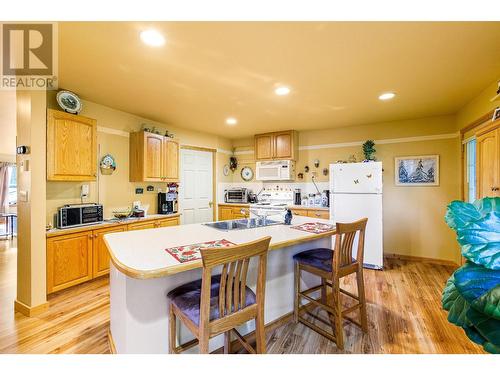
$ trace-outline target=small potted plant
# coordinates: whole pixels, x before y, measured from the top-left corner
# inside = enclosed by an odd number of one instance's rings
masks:
[[[362,146],[365,159],[363,162],[375,161],[376,159],[374,155],[376,151],[374,145],[375,147],[375,144],[373,140],[367,140]]]

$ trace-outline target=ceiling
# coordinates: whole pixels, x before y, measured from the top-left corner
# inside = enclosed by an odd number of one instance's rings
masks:
[[[212,133],[231,138],[239,138],[262,132],[289,129],[318,129],[389,121],[455,113],[493,81],[500,78],[500,22],[225,22],[64,22],[59,25],[59,86],[74,91],[85,99],[168,124]],[[154,48],[144,45],[139,38],[140,31],[151,27],[163,33],[167,40],[165,46]],[[285,84],[292,88],[290,95],[282,97],[273,94],[276,84]],[[397,92],[396,98],[386,102],[378,101],[378,95],[386,91]],[[238,125],[225,125],[225,119],[231,116],[238,118]]]

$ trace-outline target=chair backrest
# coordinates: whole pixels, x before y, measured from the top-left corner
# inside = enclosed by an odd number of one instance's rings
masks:
[[[210,307],[211,277],[213,267],[222,266],[221,277],[219,291],[219,318],[223,317],[241,310],[245,307],[247,274],[251,257],[259,257],[257,281],[256,294],[256,303],[263,308],[264,304],[265,287],[267,260],[267,254],[271,237],[268,236],[255,241],[231,247],[202,249],[201,252],[203,265],[202,288],[200,307],[200,324],[207,324],[209,319]]]
[[[363,264],[365,230],[368,219],[364,217],[363,219],[350,223],[336,223],[336,232],[335,251],[334,253],[332,269],[334,273],[345,267],[349,266],[355,263]],[[359,231],[356,259],[353,261],[353,249],[356,235]]]

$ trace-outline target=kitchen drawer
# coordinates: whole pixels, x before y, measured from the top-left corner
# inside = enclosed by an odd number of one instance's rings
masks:
[[[307,212],[307,216],[316,218],[325,219],[329,219],[329,211],[325,210],[308,210]]]
[[[155,224],[156,224],[156,227],[162,227],[175,226],[179,225],[179,219],[178,217],[174,217],[172,218],[157,220]]]
[[[147,222],[140,222],[136,223],[128,224],[128,229],[129,231],[134,230],[153,229],[156,228],[155,222],[153,221],[149,221]]]
[[[292,209],[291,212],[292,210],[292,215],[297,216],[308,216],[308,214],[307,210],[301,209]]]
[[[232,210],[233,215],[236,219],[237,216],[249,217],[250,212],[248,207],[243,207],[233,207]]]

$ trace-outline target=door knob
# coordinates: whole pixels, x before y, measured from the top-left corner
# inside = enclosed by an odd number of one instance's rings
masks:
[[[213,202],[211,200],[209,203],[209,207],[212,207],[213,206]]]

